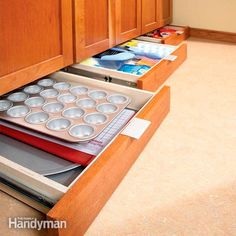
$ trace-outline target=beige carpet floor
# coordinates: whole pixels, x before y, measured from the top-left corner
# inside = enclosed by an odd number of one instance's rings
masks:
[[[158,236],[236,236],[236,45],[190,38],[188,42],[188,59],[170,78],[167,83],[172,87],[172,97],[171,112],[150,141],[131,170],[112,196],[87,232],[87,236],[105,235],[110,236],[128,235],[137,236],[141,235]],[[38,213],[1,192],[0,218],[1,228],[5,235],[12,235],[13,231],[7,230],[6,217],[11,215],[34,216]],[[25,231],[19,231],[16,235],[39,235],[39,232]]]

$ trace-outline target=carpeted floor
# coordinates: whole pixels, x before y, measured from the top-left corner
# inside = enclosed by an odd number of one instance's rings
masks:
[[[185,236],[236,235],[236,45],[193,39],[189,39],[188,44],[188,59],[170,78],[167,84],[171,85],[172,93],[171,113],[148,144],[136,163],[96,220],[88,231],[86,235],[136,235]]]
[[[170,78],[167,83],[172,89],[172,97],[171,112],[146,147],[137,161],[89,229],[86,236],[104,235],[115,236],[121,235],[178,236],[232,236],[236,235],[236,45],[190,38],[188,42],[188,59]],[[4,227],[5,215],[37,215],[35,211],[1,193],[0,198],[1,231]],[[11,235],[12,231],[5,230],[5,235]],[[28,232],[28,235],[39,235],[36,233]],[[26,233],[22,234],[19,231],[17,235],[27,235]]]

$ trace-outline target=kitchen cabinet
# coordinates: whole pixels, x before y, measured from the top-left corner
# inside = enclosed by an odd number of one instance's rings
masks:
[[[0,160],[1,178],[7,178],[6,182],[0,182],[0,189],[40,211],[46,214],[47,218],[51,220],[67,220],[67,229],[50,229],[49,235],[83,235],[137,158],[147,143],[169,112],[170,106],[170,90],[169,86],[160,87],[166,79],[186,58],[186,44],[179,47],[171,54],[177,58],[173,61],[164,59],[154,66],[145,76],[125,78],[125,74],[117,74],[113,77],[119,77],[135,83],[138,89],[113,83],[109,83],[91,78],[87,70],[87,77],[74,74],[70,70],[77,70],[76,66],[66,67],[69,65],[105,50],[111,46],[130,39],[140,35],[143,27],[147,31],[158,24],[159,14],[156,7],[150,17],[142,17],[142,0],[107,0],[87,1],[77,0],[71,1],[67,0],[39,1],[22,0],[16,1],[10,0],[8,1],[0,1],[0,34],[1,38],[0,71],[0,95],[8,92],[53,72],[50,77],[58,81],[63,80],[88,86],[97,86],[102,89],[108,88],[118,93],[124,93],[131,97],[131,103],[128,108],[137,112],[130,122],[138,118],[150,121],[150,124],[140,138],[136,139],[122,134],[121,130],[106,146],[87,167],[66,186],[9,160],[5,156],[0,154]],[[166,3],[160,16],[170,21],[170,4]],[[59,72],[54,72],[65,67],[71,73]],[[107,71],[103,70],[102,76],[111,76]],[[0,133],[7,132],[0,124]],[[146,6],[144,12],[154,10]],[[151,5],[155,1],[146,1]],[[18,139],[16,131],[14,139]],[[143,18],[145,22],[142,27]],[[30,153],[33,157],[35,153]]]
[[[94,1],[78,0],[74,0],[74,39],[75,61],[77,62],[108,49],[110,45],[110,35],[109,18],[109,14],[110,0],[98,0]]]
[[[1,39],[0,46],[0,95],[10,91],[39,78],[53,72],[66,66],[73,63],[72,38],[72,10],[71,1],[65,0],[57,0],[51,1],[43,0],[39,1],[23,0],[11,0],[7,1],[0,1],[0,35]]]
[[[141,12],[142,5],[142,1],[140,0],[115,0],[115,4],[113,4],[115,17],[115,22],[114,26],[115,30],[115,38],[116,44],[126,41],[132,38],[134,38],[140,35],[141,34],[141,30],[142,24],[141,26],[142,15],[141,17],[142,11]]]
[[[1,52],[0,57],[0,95],[1,95],[64,67],[87,58],[120,43],[136,37],[146,32],[168,23],[171,19],[172,0],[99,0],[95,3],[91,1],[79,0],[70,1],[62,0],[48,1],[10,0],[10,1],[0,1],[0,31],[1,39],[0,48]]]
[[[115,28],[115,40],[116,44],[124,42],[128,40],[136,37],[143,33],[146,33],[170,23],[172,20],[172,0],[117,0],[113,6],[111,7],[115,9],[115,16],[113,20],[113,27],[113,31]]]

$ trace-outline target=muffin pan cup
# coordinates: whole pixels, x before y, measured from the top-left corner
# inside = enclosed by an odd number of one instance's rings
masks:
[[[5,100],[0,100],[0,112],[2,112],[6,111],[13,106],[13,103],[11,101],[7,100],[3,99]]]
[[[70,87],[70,92],[75,95],[82,95],[87,94],[88,90],[89,89],[85,86],[75,86],[71,88]]]
[[[51,87],[57,82],[53,79],[49,78],[44,78],[46,79],[42,79],[37,82],[37,85],[41,86],[45,88]]]
[[[32,113],[31,113],[25,117],[25,121],[28,123],[33,124],[41,124],[46,122],[49,118],[49,114],[45,112],[34,112]]]
[[[83,123],[75,125],[70,128],[69,133],[72,137],[79,138],[82,140],[86,140],[94,138],[96,135],[96,128],[94,126]]]
[[[29,98],[24,102],[25,104],[26,105],[32,108],[41,107],[46,103],[46,101],[43,97],[37,96],[39,97],[33,97]]]
[[[81,108],[77,107],[73,107],[69,108],[65,110],[62,112],[62,116],[68,119],[78,119],[82,117],[85,113],[85,110]]]
[[[104,103],[102,104],[98,104],[100,105],[96,106],[96,110],[99,112],[106,114],[110,114],[114,113],[119,109],[117,105],[115,104],[108,103]]]
[[[18,102],[18,103],[23,102],[30,96],[24,92],[15,92],[10,94],[9,94],[7,98],[8,100],[15,103]]]
[[[41,92],[40,91],[40,96],[46,99],[51,99],[56,98],[60,95],[59,91],[56,91],[58,90],[51,88],[47,88],[49,89],[46,89]]]
[[[7,110],[6,114],[10,117],[13,118],[19,118],[24,117],[28,114],[30,113],[30,108],[28,106],[22,105],[17,105],[15,106],[14,106]]]
[[[44,90],[36,94],[29,94],[29,98],[21,102],[10,102],[11,106],[8,110],[0,111],[0,118],[22,126],[68,142],[87,142],[99,135],[122,110],[130,104],[130,99],[128,96],[108,90],[101,89],[98,87],[88,86],[72,82],[52,80],[48,78],[30,85],[37,85],[42,86]],[[17,106],[24,108],[26,114],[21,114],[20,117],[12,117],[8,115]],[[43,103],[38,106],[34,106],[34,101],[36,105],[41,97]],[[50,91],[51,91],[54,96],[50,96]],[[3,101],[8,100],[5,97]],[[57,96],[54,95],[56,90]]]
[[[25,87],[23,90],[23,92],[30,95],[34,95],[40,93],[43,89],[44,88],[38,85],[33,84],[35,85],[30,85]]]

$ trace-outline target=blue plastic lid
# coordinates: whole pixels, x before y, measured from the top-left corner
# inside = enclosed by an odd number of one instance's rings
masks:
[[[115,55],[106,55],[101,57],[101,60],[112,61],[124,61],[129,60],[134,58],[136,56],[132,53],[127,52],[123,52]]]

